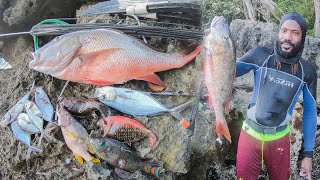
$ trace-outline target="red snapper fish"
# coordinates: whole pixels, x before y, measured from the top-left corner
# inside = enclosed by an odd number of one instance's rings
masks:
[[[33,53],[34,59],[29,63],[29,67],[33,69],[60,79],[89,84],[103,86],[107,85],[120,84],[133,79],[146,81],[159,86],[165,87],[158,76],[154,72],[164,71],[175,68],[180,68],[195,58],[195,57],[201,50],[201,43],[194,51],[187,55],[180,52],[169,54],[158,52],[150,48],[140,40],[118,31],[107,29],[92,30],[78,31],[62,35],[57,37]]]
[[[209,29],[205,31],[204,44],[206,52],[204,65],[205,81],[209,96],[209,103],[210,109],[214,108],[215,115],[216,119],[216,132],[219,138],[223,135],[231,144],[231,138],[229,130],[227,124],[226,119],[226,115],[229,115],[231,97],[232,93],[233,84],[235,77],[235,72],[236,64],[235,48],[231,36],[230,32],[229,27],[226,21],[222,16],[218,17],[217,16],[212,19],[211,25]]]

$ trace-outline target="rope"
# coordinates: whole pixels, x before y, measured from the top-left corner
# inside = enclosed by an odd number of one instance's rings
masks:
[[[67,22],[55,19],[47,19],[43,21],[37,24],[37,25],[48,24],[68,24]],[[35,51],[39,49],[38,38],[38,36],[34,35],[33,34],[34,46]]]

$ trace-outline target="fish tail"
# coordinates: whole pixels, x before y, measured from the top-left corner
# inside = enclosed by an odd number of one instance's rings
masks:
[[[170,110],[169,111],[170,114],[179,120],[181,125],[186,128],[187,128],[191,125],[190,124],[180,113],[181,111],[185,109],[192,104],[193,101],[190,101],[186,102]]]
[[[201,52],[203,46],[202,42],[199,46],[198,44],[198,48],[197,46],[196,49],[195,49],[189,54],[186,55],[182,52],[187,50],[178,51],[180,52],[176,53],[181,56],[181,55],[183,56],[182,59],[182,63],[179,65],[182,65],[177,68],[179,68],[183,66],[192,60]]]
[[[216,123],[216,133],[219,135],[217,136],[223,135],[231,144],[231,137],[228,126],[227,125],[226,121],[218,120],[217,118]]]
[[[154,163],[150,163],[152,164],[148,164],[143,167],[143,171],[150,174],[155,175],[157,177],[159,177],[159,173],[160,169],[159,165]]]
[[[42,130],[41,135],[47,139],[49,141],[53,141],[54,138],[43,131]]]
[[[36,147],[34,147],[30,145],[28,148],[27,155],[26,154],[26,159],[29,159],[31,154],[31,152],[42,152],[44,151]]]
[[[150,132],[149,133],[149,147],[152,148],[156,145],[158,138],[152,131]]]

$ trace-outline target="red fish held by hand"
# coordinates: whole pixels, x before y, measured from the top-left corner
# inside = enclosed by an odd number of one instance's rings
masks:
[[[219,17],[217,16],[213,18],[210,28],[205,32],[204,43],[206,53],[204,63],[204,69],[206,86],[208,90],[209,98],[209,105],[211,109],[214,108],[215,115],[216,121],[216,132],[219,138],[223,135],[231,144],[231,138],[229,130],[226,121],[226,117],[229,113],[233,84],[235,77],[236,59],[235,52],[235,48],[233,42],[231,38],[229,27],[225,19],[221,16]]]
[[[149,147],[152,148],[156,145],[158,138],[154,133],[139,122],[135,120],[122,116],[109,116],[103,120],[99,120],[97,124],[104,130],[104,136],[111,138],[114,138],[120,141],[125,142],[133,142],[138,141],[142,139],[147,138],[149,139]]]
[[[108,29],[99,29],[95,30],[78,31],[59,36],[33,53],[34,59],[30,62],[29,67],[33,69],[60,79],[89,84],[102,86],[116,84],[120,84],[133,79],[147,81],[156,85],[165,87],[158,76],[153,73],[176,68],[180,68],[195,58],[195,57],[201,50],[202,45],[199,45],[194,51],[187,55],[180,52],[169,54],[158,52],[150,48],[137,39],[120,32]]]

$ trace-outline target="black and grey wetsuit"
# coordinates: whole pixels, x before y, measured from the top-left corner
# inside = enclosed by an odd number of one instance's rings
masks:
[[[264,47],[258,47],[249,51],[240,59],[236,62],[236,76],[238,77],[243,75],[254,69],[254,85],[253,94],[248,111],[246,121],[253,129],[260,133],[268,133],[272,134],[284,130],[291,119],[294,106],[298,99],[300,93],[303,92],[304,105],[303,120],[303,128],[305,148],[306,154],[312,154],[313,149],[317,123],[316,102],[316,96],[317,76],[316,71],[313,65],[300,57],[297,74],[292,75],[291,65],[283,63],[281,65],[281,69],[277,70],[275,63],[275,56],[273,53],[273,49],[269,49]]]

